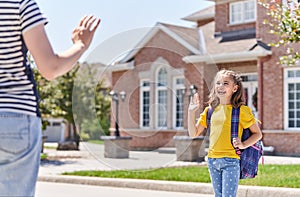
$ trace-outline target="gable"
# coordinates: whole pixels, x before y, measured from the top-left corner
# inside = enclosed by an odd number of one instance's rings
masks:
[[[122,63],[132,60],[138,52],[146,46],[151,47],[158,47],[158,46],[163,44],[164,42],[154,44],[149,42],[157,37],[158,40],[161,35],[163,35],[167,36],[170,39],[179,44],[188,50],[192,54],[200,54],[200,52],[197,46],[198,42],[197,35],[198,30],[195,28],[189,28],[170,25],[158,24],[156,26],[152,28],[149,32],[138,44],[125,58],[121,60]],[[163,47],[165,46],[169,43],[165,43]]]

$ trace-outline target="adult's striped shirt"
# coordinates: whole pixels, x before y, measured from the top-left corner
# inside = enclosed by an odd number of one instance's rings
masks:
[[[37,116],[40,116],[38,108],[38,96],[32,70],[29,62],[27,58],[27,53],[28,51],[23,40],[22,34],[32,28],[40,24],[46,24],[46,20],[41,13],[35,1],[33,0],[0,0],[0,112],[14,112]]]

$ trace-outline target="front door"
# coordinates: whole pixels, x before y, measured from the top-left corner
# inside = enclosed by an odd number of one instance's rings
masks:
[[[258,113],[257,108],[257,93],[258,85],[257,78],[257,74],[248,74],[242,76],[243,82],[244,93],[246,105],[250,107],[252,110],[252,111],[256,118]]]

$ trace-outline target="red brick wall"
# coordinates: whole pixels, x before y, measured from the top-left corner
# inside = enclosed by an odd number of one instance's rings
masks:
[[[278,63],[281,55],[285,53],[285,49],[273,47],[272,50],[272,56],[265,61],[262,62],[262,69],[261,71],[263,76],[262,81],[262,92],[263,96],[262,103],[263,110],[262,119],[262,129],[280,130],[284,128],[284,113],[283,109],[284,105],[283,100],[284,96],[283,85],[283,66]],[[270,27],[262,22],[266,19],[270,20],[269,16],[267,16],[266,11],[262,6],[258,5],[257,10],[258,15],[258,19],[257,28],[257,38],[262,40],[264,43],[268,44],[279,39],[272,34],[268,33],[270,29]]]
[[[179,131],[177,132],[173,130],[155,131],[156,130],[148,131],[138,130],[140,131],[134,131],[122,132],[123,137],[124,136],[131,136],[132,138],[129,145],[130,145],[131,150],[153,150],[162,147],[174,147],[175,145],[173,138],[176,135],[186,135],[188,131]]]
[[[264,135],[263,139],[265,146],[273,146],[275,149],[275,154],[282,155],[293,155],[300,156],[300,147],[298,146],[298,142],[300,138],[300,133],[295,131],[295,132],[284,131],[284,109],[284,66],[279,63],[279,57],[286,53],[286,49],[283,47],[272,47],[272,56],[265,58],[260,59],[259,62],[261,69],[259,67],[259,71],[263,77],[260,85],[261,91],[258,96],[264,98],[259,100],[259,111],[263,112],[261,117],[262,123],[262,127]],[[262,23],[265,19],[270,20],[270,17],[266,15],[267,11],[262,6],[258,5],[257,9],[258,16],[257,29],[257,38],[267,44],[277,41],[278,37],[272,34],[268,33],[270,29],[270,26]],[[296,50],[299,49],[299,45],[294,47]]]
[[[130,146],[134,149],[151,149],[163,146],[174,146],[173,137],[177,132],[176,130],[170,129],[158,131],[149,131],[154,129],[146,130],[140,129],[139,123],[140,109],[140,91],[139,86],[140,84],[139,73],[144,72],[149,72],[149,77],[151,74],[151,66],[158,58],[162,58],[167,61],[169,65],[176,69],[185,68],[184,74],[186,78],[186,94],[184,102],[185,108],[186,110],[189,102],[188,96],[189,92],[188,88],[193,82],[200,88],[203,81],[199,72],[195,70],[195,66],[189,66],[188,68],[182,60],[183,57],[189,55],[190,53],[186,48],[160,30],[136,55],[134,59],[135,69],[121,72],[113,72],[112,77],[114,89],[119,92],[123,90],[127,93],[125,101],[119,103],[119,123],[121,135],[129,135],[133,137],[132,141],[130,142]],[[112,116],[111,128],[114,128],[114,116]],[[181,133],[187,134],[185,129],[178,132]],[[115,105],[113,105],[113,113],[115,110]],[[154,100],[154,94],[153,96],[152,101]],[[183,124],[186,128],[186,123]]]
[[[275,155],[281,155],[296,156],[300,156],[300,147],[298,143],[300,140],[300,133],[298,132],[275,131],[269,131],[265,130],[264,133],[263,141],[265,146],[272,146],[276,149],[274,150]]]

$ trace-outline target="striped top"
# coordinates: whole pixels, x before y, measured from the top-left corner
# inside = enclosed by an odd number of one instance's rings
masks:
[[[29,62],[27,58],[27,49],[23,40],[22,34],[28,30],[40,24],[46,24],[46,20],[42,15],[35,1],[33,0],[0,0],[0,112],[14,112],[37,116],[40,116],[38,108],[38,96],[32,70]]]

